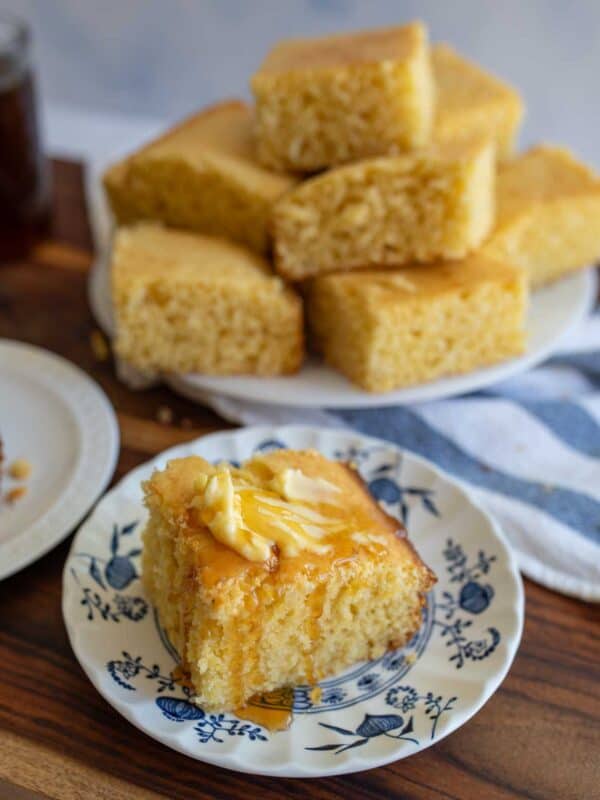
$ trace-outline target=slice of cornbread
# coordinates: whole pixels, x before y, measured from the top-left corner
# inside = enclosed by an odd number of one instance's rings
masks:
[[[397,265],[412,261],[427,261],[438,257],[460,258],[480,244],[494,223],[495,169],[494,147],[490,140],[478,140],[395,156],[364,160],[328,171],[301,184],[278,201],[273,212],[274,253],[277,270],[288,279],[296,280],[335,270],[343,271],[373,265]]]
[[[253,112],[244,102],[228,101],[211,107],[191,117],[126,159],[114,165],[105,173],[104,184],[114,216],[119,224],[127,224],[141,220],[156,220],[175,227],[228,238],[245,245],[260,253],[265,253],[269,246],[267,227],[272,202],[296,182],[293,177],[268,171],[257,162],[253,136]]]
[[[538,146],[502,166],[498,175],[498,211],[495,229],[482,250],[491,257],[509,261],[522,267],[527,273],[532,287],[536,287],[557,279],[572,271],[597,262],[600,257],[600,178],[567,151],[558,147]]]
[[[198,703],[208,709],[236,709],[256,693],[319,680],[363,659],[374,658],[407,642],[420,626],[424,596],[436,578],[417,556],[400,522],[384,513],[356,473],[344,464],[328,460],[315,451],[282,450],[252,458],[240,468],[212,465],[197,456],[174,460],[144,484],[145,502],[151,514],[143,536],[143,580],[147,591],[193,685]]]
[[[307,294],[309,326],[316,345],[327,361],[364,389],[375,393],[430,380],[440,376],[466,372],[521,353],[525,345],[524,324],[527,302],[526,277],[521,269],[475,255],[464,260],[390,270],[361,272],[321,276],[309,282]]]
[[[303,354],[303,328],[301,300],[279,277],[271,275],[268,263],[255,254],[225,240],[172,230],[150,223],[141,224],[119,229],[116,234],[112,258],[112,289],[116,328],[115,348],[118,356],[144,373],[169,372],[185,373],[273,375],[292,372],[299,368]]]
[[[262,162],[271,167],[305,171],[311,171],[359,158],[425,145],[430,138],[434,107],[434,89],[426,29],[419,22],[404,26],[384,28],[318,38],[284,40],[275,46],[251,81],[257,112],[258,154]]]
[[[431,51],[437,94],[437,103],[433,134],[434,142],[454,142],[475,136],[491,137],[496,143],[497,155],[500,160],[508,158],[512,153],[524,111],[523,103],[517,91],[458,54],[455,50],[445,44],[439,44],[432,47]]]

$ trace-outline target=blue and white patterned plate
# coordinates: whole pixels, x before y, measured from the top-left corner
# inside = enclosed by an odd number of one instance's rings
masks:
[[[375,767],[416,753],[451,733],[475,714],[499,686],[514,659],[523,624],[523,588],[514,560],[499,527],[448,477],[427,462],[388,443],[346,431],[290,426],[250,428],[208,436],[168,451],[130,473],[98,505],[76,536],[64,569],[63,614],[74,652],[98,691],[134,725],[161,742],[196,759],[243,772],[285,776],[309,777],[346,773]],[[145,596],[139,576],[140,538],[146,515],[141,502],[140,482],[172,458],[198,453],[211,461],[242,461],[255,452],[281,447],[317,449],[327,456],[355,461],[372,492],[390,512],[403,520],[422,557],[435,571],[439,579],[424,608],[422,628],[407,647],[322,681],[318,703],[305,686],[294,688],[294,720],[287,731],[274,733],[229,714],[209,714],[189,702],[189,691],[172,676],[177,658]]]

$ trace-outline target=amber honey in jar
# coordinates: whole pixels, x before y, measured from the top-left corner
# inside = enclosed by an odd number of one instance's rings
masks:
[[[47,166],[42,154],[37,115],[31,60],[31,40],[29,28],[24,22],[3,12],[0,16],[0,262],[24,256],[46,227],[48,217],[49,191]]]

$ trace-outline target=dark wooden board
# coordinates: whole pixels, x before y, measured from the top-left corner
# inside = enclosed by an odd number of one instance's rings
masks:
[[[592,800],[600,797],[600,608],[557,595],[526,581],[526,625],[518,656],[501,689],[469,723],[433,748],[389,766],[343,777],[305,781],[262,778],[229,772],[191,760],[160,745],[132,727],[97,694],[72,654],[61,617],[61,574],[70,538],[36,563],[0,584],[0,797],[103,798],[115,800],[164,796],[172,798],[320,798],[450,798]],[[92,256],[81,183],[81,167],[74,163],[54,162],[54,219],[50,238],[22,262],[0,266],[0,337],[20,339],[60,353],[86,370],[100,383],[117,409],[123,445],[115,479],[166,447],[227,426],[218,416],[163,389],[132,393],[117,382],[111,361],[99,362],[91,350],[90,335],[96,327],[87,306],[86,279]],[[158,409],[164,406],[174,413],[171,425],[158,422]]]

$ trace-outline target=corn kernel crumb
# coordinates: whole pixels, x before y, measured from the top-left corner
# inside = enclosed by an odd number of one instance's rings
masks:
[[[101,362],[108,360],[110,354],[110,350],[107,341],[101,331],[95,328],[90,335],[90,343],[94,357]]]
[[[310,699],[313,704],[317,704],[321,702],[322,694],[322,690],[320,686],[313,686],[310,691]]]
[[[31,475],[32,467],[29,461],[23,458],[18,458],[11,463],[8,469],[8,473],[10,477],[16,480],[25,480]]]
[[[173,421],[173,413],[172,409],[167,406],[163,405],[158,408],[156,415],[157,420],[162,424],[167,425],[171,424]]]
[[[22,498],[26,493],[28,489],[24,486],[19,486],[11,489],[6,493],[5,498],[8,503],[12,504],[16,502]]]

